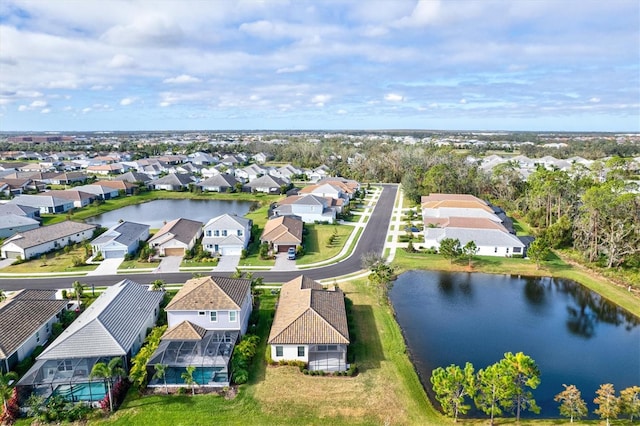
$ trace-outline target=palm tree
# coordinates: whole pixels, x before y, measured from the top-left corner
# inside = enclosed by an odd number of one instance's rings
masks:
[[[181,374],[181,378],[185,380],[184,381],[192,391],[192,395],[195,395],[195,389],[194,385],[195,383],[194,374],[196,366],[187,366],[186,368],[186,372]]]
[[[125,370],[121,366],[123,360],[119,357],[114,357],[106,364],[103,362],[99,362],[94,365],[90,374],[90,378],[96,377],[104,379],[107,384],[109,399],[110,411],[113,411],[112,382],[113,378],[121,376],[125,374]]]
[[[0,371],[0,397],[3,403],[3,412],[6,412],[8,409],[8,402],[11,397],[13,393],[13,389],[18,378],[17,373],[11,371],[4,374]]]
[[[164,291],[165,286],[165,282],[164,281],[160,279],[156,279],[151,283],[152,287],[152,291]]]
[[[2,289],[0,289],[0,302],[1,302],[5,300],[6,300],[7,296],[4,290]]]
[[[78,306],[78,310],[80,307],[80,297],[82,297],[85,286],[86,285],[82,283],[77,280],[73,282],[72,286],[75,293],[76,299]]]
[[[168,391],[166,379],[166,370],[168,366],[169,365],[161,364],[158,363],[154,365],[155,371],[154,375],[153,376],[154,379],[163,379],[165,389],[165,393],[168,394]]]

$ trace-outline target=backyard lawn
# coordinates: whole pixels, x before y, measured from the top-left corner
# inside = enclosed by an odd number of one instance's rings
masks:
[[[76,272],[80,273],[94,270],[98,265],[86,265],[77,267],[73,266],[73,257],[83,259],[85,255],[85,249],[81,247],[72,250],[67,253],[63,250],[53,253],[43,255],[38,259],[33,259],[17,265],[11,265],[1,269],[0,273],[43,273],[66,272]]]

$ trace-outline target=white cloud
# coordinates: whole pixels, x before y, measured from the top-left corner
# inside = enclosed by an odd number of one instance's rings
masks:
[[[41,110],[42,115],[43,114],[47,114],[51,112],[51,109],[49,108],[45,108]]]
[[[404,96],[401,95],[396,93],[389,93],[384,96],[384,98],[385,100],[391,102],[402,102],[405,100]]]
[[[197,83],[201,82],[201,79],[185,74],[183,74],[176,77],[166,78],[168,79],[163,80],[163,83],[172,84],[184,84]]]
[[[462,104],[467,104],[467,100],[464,98],[463,98],[459,100],[459,103]]]
[[[393,26],[401,28],[412,27],[421,27],[435,22],[438,18],[440,14],[441,4],[441,0],[419,0],[411,14],[399,19],[392,24]],[[466,3],[463,7],[467,7]]]
[[[163,101],[159,103],[160,106],[164,108],[165,107],[167,107],[171,105],[171,103],[167,101]]]
[[[299,64],[291,67],[285,67],[277,69],[276,73],[278,74],[289,73],[294,73],[299,72],[306,71],[308,67],[304,65]]]
[[[311,102],[315,105],[320,107],[324,106],[327,102],[331,100],[332,96],[327,94],[318,94],[320,95],[315,95],[311,100]]]
[[[18,111],[23,112],[28,110],[29,108],[25,105],[21,105],[18,107]]]
[[[107,65],[108,67],[117,69],[124,68],[135,68],[137,65],[135,60],[131,56],[122,54],[115,54],[112,58]]]
[[[598,103],[602,100],[601,99],[597,97],[593,97],[589,99],[590,102],[594,103]]]
[[[184,34],[179,25],[174,22],[167,15],[150,13],[137,14],[133,22],[113,26],[102,35],[101,39],[107,42],[115,45],[136,46],[148,46],[169,47],[178,45],[182,41]]]
[[[86,113],[84,114],[91,112],[92,110],[92,108],[88,107],[86,107],[82,109],[82,113]]]
[[[126,106],[130,105],[136,101],[136,98],[132,97],[127,97],[120,100],[120,105],[125,106]]]
[[[30,105],[30,107],[35,108],[39,108],[47,106],[47,102],[42,100],[35,100],[37,101],[33,101]]]
[[[344,109],[339,109],[337,112],[337,114],[343,115],[348,113],[348,111]]]

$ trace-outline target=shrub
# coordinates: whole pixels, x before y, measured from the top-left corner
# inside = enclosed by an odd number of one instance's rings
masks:
[[[68,293],[66,289],[63,289],[61,293],[63,299],[67,299],[68,297]]]
[[[11,396],[7,402],[7,409],[3,411],[0,415],[0,424],[12,424],[18,418],[19,414],[18,396],[17,389],[13,388]]]
[[[187,388],[183,387],[181,387],[177,389],[176,393],[179,395],[185,395],[187,392]]]
[[[351,377],[354,376],[358,373],[358,369],[356,364],[354,363],[352,363],[346,373],[347,373],[347,375]]]
[[[74,267],[78,267],[86,265],[85,264],[84,260],[78,256],[73,256],[72,259],[72,263]]]
[[[309,375],[309,370],[305,368],[305,369],[302,370],[302,373],[306,375]]]

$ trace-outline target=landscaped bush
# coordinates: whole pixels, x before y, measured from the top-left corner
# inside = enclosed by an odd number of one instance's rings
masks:
[[[246,334],[236,346],[233,353],[231,361],[231,372],[233,381],[237,384],[242,384],[247,382],[249,377],[248,370],[251,362],[257,351],[260,339],[257,335]]]
[[[7,406],[6,410],[0,405],[2,411],[0,414],[0,424],[11,424],[18,418],[19,414],[18,396],[17,389],[13,388],[11,396],[7,402]]]
[[[167,326],[159,326],[152,329],[145,339],[145,342],[136,356],[132,360],[132,365],[130,371],[129,377],[133,385],[141,392],[146,387],[148,378],[147,367],[148,361],[159,345],[162,336],[166,330]]]

